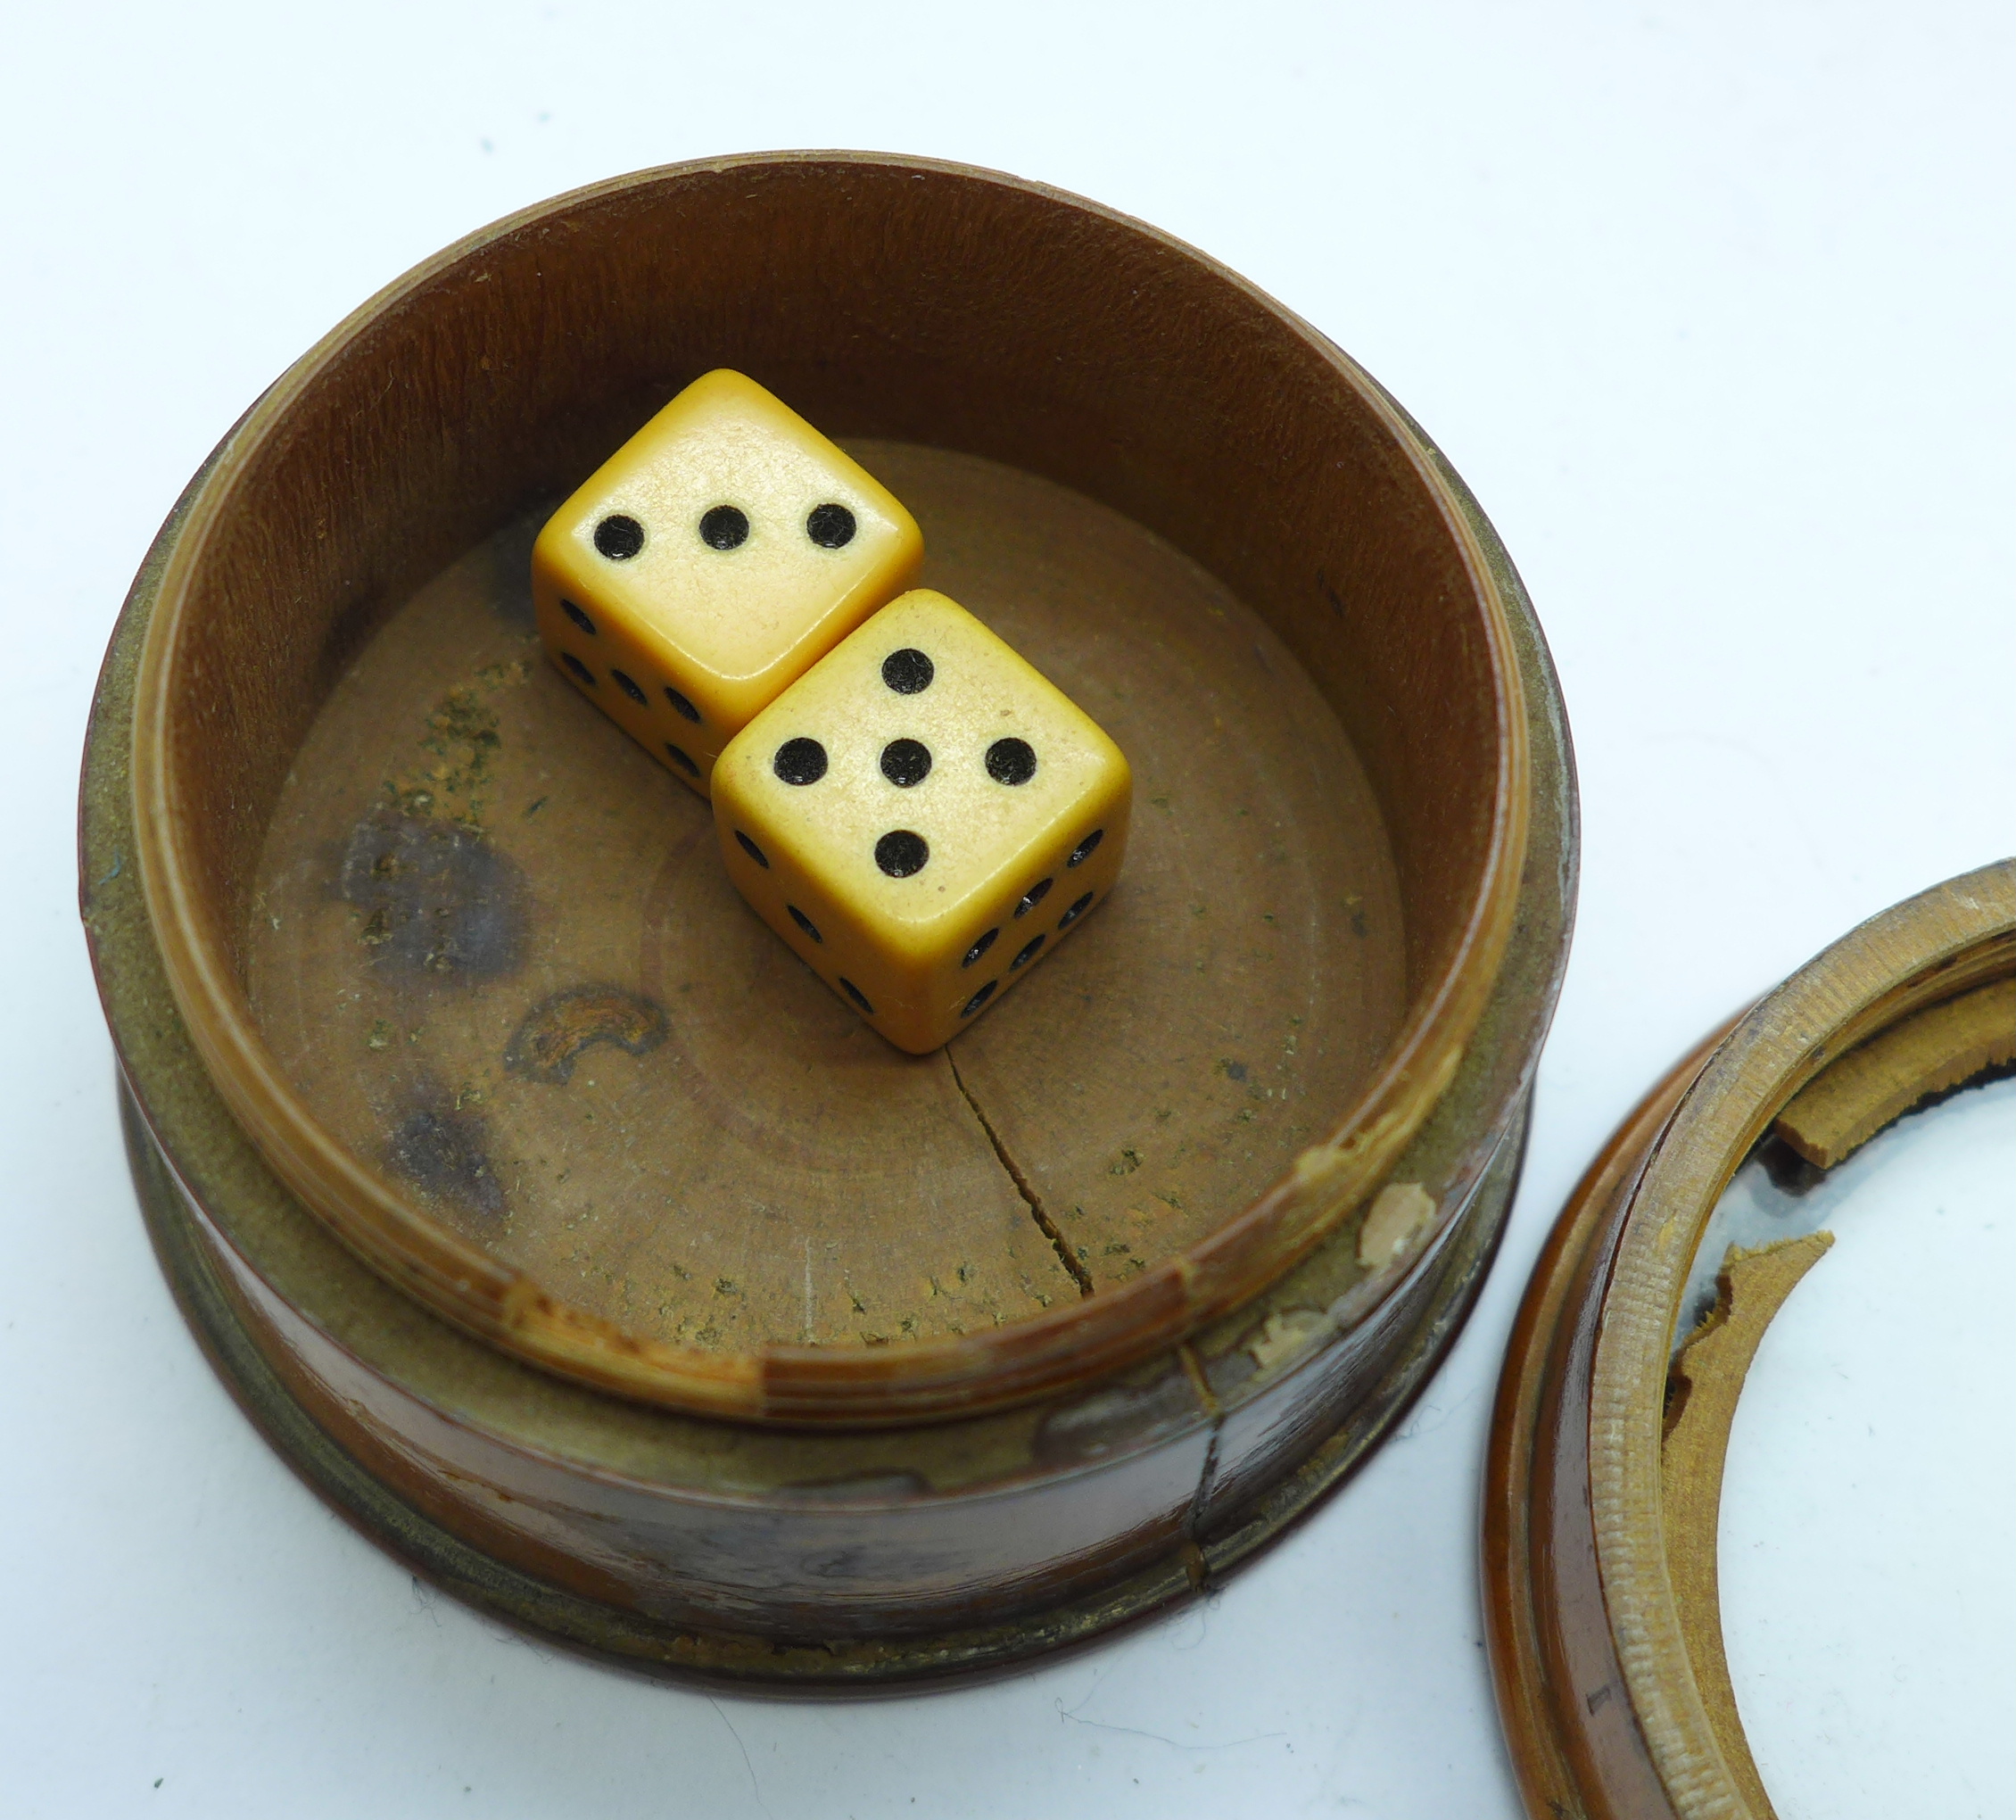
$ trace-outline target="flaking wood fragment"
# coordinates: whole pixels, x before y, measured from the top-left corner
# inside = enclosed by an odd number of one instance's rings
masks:
[[[1243,1346],[1260,1370],[1267,1370],[1307,1347],[1312,1337],[1330,1325],[1323,1311],[1310,1308],[1293,1308],[1270,1314],[1262,1327]]]
[[[1358,1254],[1360,1266],[1369,1270],[1382,1270],[1404,1255],[1418,1235],[1434,1220],[1438,1204],[1419,1183],[1387,1184],[1374,1199],[1359,1231]]]
[[[1669,1376],[1665,1435],[1661,1459],[1662,1521],[1668,1566],[1690,1662],[1722,1753],[1756,1820],[1773,1820],[1773,1810],[1750,1755],[1729,1676],[1720,1620],[1717,1548],[1721,1490],[1733,1417],[1752,1359],[1767,1327],[1805,1273],[1833,1244],[1833,1235],[1822,1230],[1752,1251],[1731,1245],[1718,1277],[1715,1306],[1684,1343]]]
[[[1776,1121],[1775,1134],[1803,1158],[1821,1169],[1831,1169],[1894,1120],[1927,1097],[1947,1092],[1987,1068],[2016,1066],[2016,980],[2005,980],[1922,1010],[1833,1063],[1790,1102]]]

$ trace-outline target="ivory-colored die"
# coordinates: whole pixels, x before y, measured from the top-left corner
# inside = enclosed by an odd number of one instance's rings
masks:
[[[533,555],[533,590],[538,628],[549,658],[575,687],[703,796],[719,754],[748,722],[916,576],[922,541],[910,512],[858,464],[752,379],[722,368],[697,379],[657,414],[568,500],[540,532]]]
[[[748,724],[722,755],[714,773],[714,805],[725,863],[741,895],[830,987],[890,1041],[915,1054],[937,1048],[1001,998],[1111,891],[1125,854],[1131,797],[1130,767],[1114,742],[1077,706],[973,616],[942,594],[918,589],[884,608]]]

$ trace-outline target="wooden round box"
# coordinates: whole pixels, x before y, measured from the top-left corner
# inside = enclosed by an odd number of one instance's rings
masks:
[[[1473,500],[1409,418],[1327,341],[1219,266],[1142,225],[1041,186],[938,163],[809,153],[735,159],[624,178],[542,205],[447,251],[363,307],[268,392],[189,485],[139,575],[109,652],[86,752],[83,912],[128,1089],[135,1172],[162,1262],[219,1369],[278,1447],[337,1507],[434,1579],[530,1626],[647,1667],[835,1685],[982,1667],[1094,1633],[1206,1585],[1339,1483],[1416,1392],[1467,1313],[1516,1179],[1529,1086],[1566,954],[1574,875],[1574,777],[1555,679],[1518,578]],[[715,864],[707,812],[538,661],[525,557],[542,515],[635,426],[704,369],[744,369],[847,445],[920,518],[929,583],[977,612],[1092,713],[1130,756],[1137,790],[1129,864],[1110,902],[1012,997],[938,1055],[900,1055],[855,1019],[744,910]]]

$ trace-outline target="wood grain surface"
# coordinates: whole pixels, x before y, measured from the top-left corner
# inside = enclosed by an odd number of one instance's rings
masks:
[[[438,255],[361,308],[269,390],[220,451],[168,545],[135,691],[133,774],[142,877],[169,980],[203,1060],[263,1155],[343,1239],[427,1305],[551,1369],[627,1394],[758,1420],[903,1421],[1015,1399],[1143,1360],[1244,1303],[1309,1255],[1375,1188],[1452,1084],[1510,943],[1534,797],[1505,568],[1453,476],[1405,415],[1334,346],[1227,271],[1143,225],[1043,186],[948,165],[846,153],[768,154],[636,174],[539,205]],[[614,1231],[600,1188],[566,1231],[513,1229],[535,1172],[559,1187],[592,1098],[679,1062],[699,1039],[645,980],[640,936],[617,934],[651,840],[625,807],[518,789],[546,710],[508,641],[392,662],[417,594],[559,496],[698,371],[743,369],[835,435],[954,451],[1047,484],[942,514],[939,583],[991,612],[1154,770],[1142,819],[1170,823],[1132,864],[1138,954],[1123,956],[1127,889],[1021,998],[1068,1006],[1070,1035],[1021,1049],[998,1018],[951,1099],[921,1075],[890,1096],[905,1143],[945,1144],[965,1212],[930,1208],[950,1241],[924,1259],[875,1238],[838,1255],[819,1220],[756,1205],[794,1145],[792,1108],[759,1165],[670,1140],[684,1183],[749,1178],[748,1232],[698,1220],[705,1256]],[[335,983],[257,964],[274,909],[258,905],[275,817],[333,696],[371,655],[401,672],[382,725],[331,756],[347,798],[310,810],[327,897],[293,914],[358,919],[373,979],[431,972],[421,1018],[371,997],[362,1087],[332,1116],[277,1059],[263,1031],[335,1017]],[[731,980],[735,950],[689,961],[679,944],[715,921],[690,866],[657,882],[662,991]],[[784,1011],[741,995],[693,1068],[731,1097],[749,1060],[739,1035]],[[1051,1262],[1007,1242],[1001,1185],[971,1140],[976,1123],[1078,1294],[1062,1295]],[[587,852],[591,828],[609,854],[564,907],[542,898],[543,843]],[[915,1207],[900,1154],[877,1129],[851,1149]],[[1316,970],[1312,998],[1266,983],[1301,964]],[[1071,980],[1126,989],[1090,1016]],[[544,1276],[509,1262],[498,1244],[533,1246]],[[398,1040],[412,1065],[395,1082],[379,1066]],[[538,957],[540,994],[505,988]]]
[[[1722,1644],[1714,1553],[1723,1449],[1745,1370],[1769,1319],[1830,1240],[1823,1232],[1727,1262],[1723,1307],[1674,1358],[1680,1300],[1704,1230],[1737,1166],[1806,1093],[1865,1140],[1879,1109],[1890,1118],[1995,1064],[2016,957],[2016,860],[1952,879],[1872,918],[1830,947],[1681,1063],[1626,1121],[1569,1200],[1537,1265],[1510,1342],[1493,1418],[1483,1530],[1487,1625],[1501,1718],[1529,1811],[1539,1820],[1767,1820],[1772,1808],[1740,1729]]]
[[[1834,1061],[1914,1011],[2008,974],[2016,961],[2016,863],[2005,862],[1946,882],[1868,921],[1779,987],[1738,1025],[1676,1112],[1648,1165],[1617,1246],[1614,1279],[1606,1296],[1590,1390],[1590,1490],[1606,1604],[1628,1689],[1662,1782],[1682,1820],[1711,1820],[1746,1812],[1739,1787],[1723,1755],[1690,1659],[1660,1522],[1665,1394],[1678,1305],[1701,1229],[1740,1162],[1789,1100]]]
[[[1944,1094],[1987,1069],[2005,1070],[2016,1062],[2016,980],[2005,980],[1918,1014],[1860,1046],[1802,1090],[1777,1118],[1773,1131],[1805,1161],[1822,1169],[1831,1169],[1882,1129],[1928,1096]]]
[[[1667,1425],[1662,1460],[1663,1517],[1667,1558],[1693,1671],[1725,1762],[1756,1820],[1777,1820],[1748,1748],[1727,1665],[1721,1621],[1718,1563],[1720,1502],[1725,1460],[1738,1403],[1752,1361],[1769,1325],[1805,1274],[1833,1245],[1832,1235],[1822,1230],[1750,1251],[1731,1245],[1717,1277],[1717,1303],[1681,1349],[1669,1380]]]
[[[290,771],[262,855],[246,941],[253,1009],[281,1065],[367,1165],[384,1169],[488,1252],[630,1331],[708,1347],[774,1341],[866,1345],[1001,1324],[1128,1277],[1200,1237],[1267,1187],[1365,1080],[1404,1008],[1398,883],[1364,772],[1302,668],[1253,613],[1168,544],[1078,493],[981,459],[896,443],[855,450],[919,514],[930,553],[927,577],[983,617],[1112,731],[1136,767],[1140,813],[1124,886],[1070,946],[947,1053],[907,1057],[851,1016],[739,900],[719,867],[708,811],[549,674],[531,630],[525,553],[537,513],[476,548],[397,609],[335,687]],[[1024,1198],[1025,1187],[1071,1251],[1061,1259]]]

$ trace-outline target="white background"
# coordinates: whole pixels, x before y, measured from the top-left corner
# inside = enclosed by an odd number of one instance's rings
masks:
[[[1884,905],[2016,847],[2016,618],[2009,584],[2016,428],[2010,9],[1955,4],[639,4],[48,5],[0,5],[0,556],[6,828],[0,1105],[6,1171],[0,1319],[0,1805],[21,1815],[1056,1816],[1514,1815],[1479,1637],[1474,1563],[1477,1478],[1491,1386],[1524,1270],[1574,1177],[1637,1093],[1707,1025]],[[326,1513],[253,1438],[185,1336],[141,1237],[116,1137],[111,1060],[74,914],[74,774],[93,674],[128,580],[185,479],[245,404],[331,324],[413,262],[504,211],[610,173],[696,155],[790,145],[853,145],[958,158],[1054,182],[1151,219],[1248,273],[1364,360],[1440,441],[1494,518],[1531,585],[1562,671],[1582,766],[1586,843],[1576,954],[1541,1081],[1535,1142],[1508,1245],[1470,1329],[1399,1438],[1313,1523],[1204,1606],[1110,1647],[987,1689],[864,1704],[789,1705],[666,1690],[541,1651],[419,1587]]]

